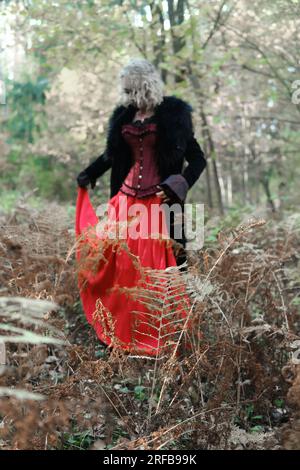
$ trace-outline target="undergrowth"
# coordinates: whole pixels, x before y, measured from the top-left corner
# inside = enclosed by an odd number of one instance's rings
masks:
[[[139,357],[115,347],[107,348],[100,343],[92,327],[87,323],[79,298],[74,257],[68,255],[74,242],[72,223],[62,208],[54,203],[48,205],[47,211],[34,210],[24,205],[2,219],[0,247],[1,265],[1,297],[20,297],[19,309],[14,304],[14,311],[21,314],[7,317],[7,301],[2,305],[0,322],[1,338],[8,334],[3,325],[9,325],[45,336],[32,343],[6,341],[6,366],[2,366],[0,378],[0,448],[5,449],[256,449],[300,448],[300,420],[298,408],[300,394],[299,337],[299,241],[300,216],[296,214],[276,221],[250,220],[242,226],[228,227],[213,233],[208,244],[200,250],[188,253],[188,270],[180,273],[170,270],[164,274],[170,286],[179,277],[185,284],[191,300],[188,322],[181,322],[171,345],[155,357]],[[56,307],[40,314],[41,322],[24,320],[22,298],[55,302]],[[7,389],[18,389],[37,394],[35,398],[8,396]],[[50,336],[63,340],[63,344],[49,341]]]

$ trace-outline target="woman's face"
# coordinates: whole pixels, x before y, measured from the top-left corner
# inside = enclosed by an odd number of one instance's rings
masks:
[[[121,79],[122,97],[122,101],[123,105],[127,106],[131,104],[132,105],[133,105],[139,109],[146,110],[149,108],[149,102],[147,98],[147,96],[148,92],[145,97],[142,93],[139,93],[139,89],[138,89],[131,84],[129,79],[127,78],[129,77],[124,77]]]
[[[132,86],[129,82],[128,80],[122,79],[121,82],[122,92],[123,98],[123,102],[125,105],[134,104],[136,103],[135,99],[135,95],[136,93]]]

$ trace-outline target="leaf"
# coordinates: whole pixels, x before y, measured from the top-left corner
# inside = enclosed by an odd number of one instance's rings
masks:
[[[28,399],[33,400],[42,400],[46,398],[46,396],[42,395],[43,394],[28,392],[27,390],[21,389],[14,389],[7,387],[0,387],[0,396],[9,396],[14,397],[20,400],[24,400]]]
[[[4,316],[5,323],[0,321],[0,330],[17,334],[11,335],[0,334],[0,342],[3,343],[11,342],[16,343],[21,343],[40,344],[44,343],[49,344],[64,344],[65,342],[62,336],[62,332],[45,322],[44,315],[45,313],[58,308],[58,305],[52,302],[38,299],[30,299],[22,297],[0,297],[0,319]],[[44,335],[36,333],[21,326],[16,326],[14,322],[18,321],[22,324],[29,324],[43,328],[45,328],[59,336],[58,338],[48,335]]]

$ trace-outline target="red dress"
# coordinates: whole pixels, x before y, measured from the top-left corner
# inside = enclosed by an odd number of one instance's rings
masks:
[[[190,299],[186,292],[182,279],[176,272],[170,273],[166,268],[177,265],[163,211],[156,224],[151,225],[151,206],[156,204],[158,208],[162,201],[155,193],[160,190],[158,186],[160,179],[153,157],[155,150],[156,124],[148,119],[141,125],[134,123],[123,125],[122,134],[132,148],[135,163],[131,168],[118,193],[108,201],[107,216],[97,214],[91,203],[87,189],[78,187],[78,193],[76,207],[76,224],[75,228],[78,245],[76,251],[76,259],[78,263],[78,283],[82,305],[88,321],[94,328],[99,339],[106,344],[121,348],[137,354],[154,356],[175,345],[180,336],[190,308]],[[136,218],[129,212],[136,203],[142,204],[143,209]],[[134,229],[131,233],[127,224],[131,224]]]

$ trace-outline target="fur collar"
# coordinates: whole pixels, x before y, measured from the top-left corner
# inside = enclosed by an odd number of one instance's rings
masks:
[[[192,106],[185,101],[175,96],[163,96],[163,101],[154,108],[154,113],[157,124],[158,133],[157,163],[159,167],[161,175],[172,173],[172,166],[181,158],[186,146],[188,139],[192,137],[193,129],[192,118],[191,114],[193,110]],[[132,163],[130,160],[130,150],[123,138],[121,131],[123,125],[131,122],[137,110],[136,105],[123,106],[125,105],[117,105],[113,111],[109,121],[107,143],[108,150],[112,155],[116,155],[120,165],[129,168]]]
[[[179,128],[181,126],[185,127],[185,131],[190,131],[189,127],[191,124],[190,119],[190,114],[193,110],[192,106],[184,100],[173,95],[169,96],[164,96],[162,102],[154,108],[154,114],[159,124],[165,128],[171,125],[173,125]],[[110,129],[116,126],[121,126],[132,121],[137,109],[136,105],[123,106],[125,105],[117,105],[113,111],[110,121]]]

